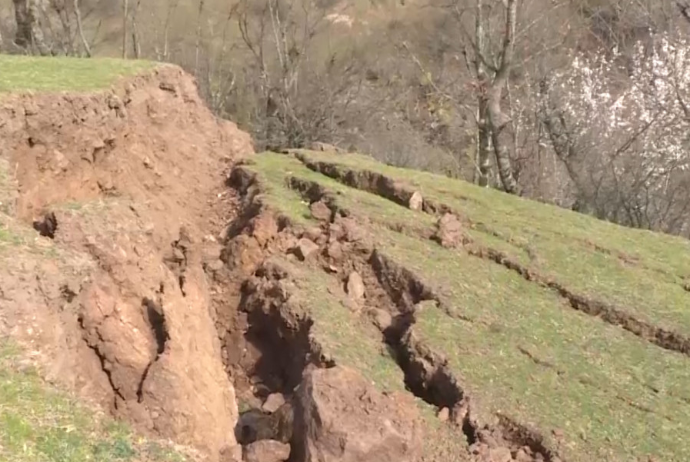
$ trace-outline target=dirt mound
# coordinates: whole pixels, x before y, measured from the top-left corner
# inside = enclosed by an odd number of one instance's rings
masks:
[[[35,228],[43,235],[23,238],[32,248],[16,247],[13,259],[4,254],[1,278],[3,308],[1,328],[38,352],[49,376],[110,407],[113,413],[132,422],[136,428],[206,449],[212,460],[236,444],[233,434],[238,415],[233,386],[225,374],[205,270],[219,263],[220,247],[215,238],[234,214],[235,202],[224,186],[225,176],[234,161],[253,152],[249,137],[230,122],[218,120],[204,107],[193,80],[176,67],[163,65],[150,74],[123,82],[108,91],[94,94],[24,95],[3,97],[0,108],[0,158],[6,161],[19,193],[9,208],[15,217],[2,219],[13,227],[17,220]]]
[[[301,439],[296,445],[305,461],[342,462],[414,462],[421,453],[421,431],[414,403],[382,394],[353,369],[335,367],[330,369],[312,370],[307,374],[297,393],[298,409],[296,424]]]

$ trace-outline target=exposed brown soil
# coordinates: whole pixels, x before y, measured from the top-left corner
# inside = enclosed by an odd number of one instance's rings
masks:
[[[9,261],[0,273],[3,290],[3,330],[38,352],[48,377],[109,408],[113,414],[129,421],[139,430],[203,448],[213,461],[236,444],[233,431],[238,416],[234,390],[223,369],[205,268],[215,267],[221,249],[215,237],[234,215],[235,201],[223,182],[234,161],[252,152],[251,140],[231,123],[217,120],[204,106],[191,79],[175,66],[164,66],[149,74],[117,84],[112,90],[94,94],[32,95],[4,96],[0,105],[0,158],[9,160],[18,184],[16,219],[38,230],[37,243],[45,252],[24,252]],[[57,248],[40,240],[52,239]]]

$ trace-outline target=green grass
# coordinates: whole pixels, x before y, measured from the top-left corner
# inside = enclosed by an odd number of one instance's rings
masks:
[[[0,340],[0,460],[11,462],[112,462],[119,461],[184,462],[186,458],[165,445],[136,437],[127,427],[102,417],[77,402],[68,395],[53,388],[42,381],[37,371],[21,363],[22,352],[15,346]]]
[[[275,209],[298,218],[308,217],[307,205],[297,192],[286,187],[289,176],[322,184],[339,206],[346,209],[367,226],[379,252],[412,271],[440,297],[443,309],[427,303],[413,328],[416,339],[448,359],[451,370],[477,404],[482,417],[503,415],[538,430],[566,461],[587,462],[592,460],[629,461],[653,456],[662,461],[682,461],[690,451],[687,429],[690,425],[690,357],[666,350],[600,319],[574,310],[558,294],[527,280],[503,266],[458,250],[446,250],[425,237],[433,227],[436,218],[404,208],[376,195],[356,190],[308,169],[291,156],[266,153],[256,156],[253,168],[267,187],[266,199]],[[370,169],[402,181],[421,191],[425,197],[453,207],[477,226],[466,231],[480,244],[509,253],[531,268],[555,279],[570,289],[612,303],[649,322],[690,333],[690,296],[679,284],[690,272],[690,245],[681,239],[616,226],[582,215],[421,172],[415,172],[389,167],[364,157],[309,153],[310,157],[352,169]],[[317,336],[344,362],[358,368],[380,386],[400,386],[399,374],[391,360],[381,354],[377,337],[352,314],[325,289],[331,277],[310,268],[300,285],[305,304],[311,311]],[[553,440],[553,430],[563,430],[562,441]],[[430,415],[426,422],[437,423]]]
[[[55,58],[0,55],[0,93],[34,92],[86,91],[103,89],[108,87],[121,77],[131,76],[152,69],[156,63],[145,61],[123,60],[106,58],[86,59],[63,57]]]
[[[518,243],[531,249],[537,258],[532,267],[579,294],[587,295],[625,310],[642,320],[690,336],[690,294],[683,289],[683,282],[690,274],[690,242],[682,238],[622,227],[567,210],[516,197],[496,191],[483,189],[467,183],[423,172],[417,172],[386,166],[361,155],[334,156],[326,153],[304,152],[311,159],[334,163],[350,169],[365,169],[377,172],[405,182],[412,188],[420,190],[424,197],[449,206],[473,222],[501,236],[504,242],[477,230],[469,234],[481,243],[514,255],[524,263],[529,262],[522,251],[512,243]]]
[[[381,229],[378,233],[381,250],[400,264],[419,275],[442,296],[442,302],[458,317],[451,317],[432,307],[421,311],[415,330],[420,338],[435,351],[443,352],[450,360],[452,369],[474,396],[482,398],[487,413],[503,412],[521,422],[532,422],[549,437],[551,429],[563,429],[570,440],[563,454],[566,460],[577,461],[599,460],[606,453],[610,460],[632,460],[635,455],[654,455],[668,461],[690,450],[690,442],[683,436],[690,425],[690,393],[686,385],[690,380],[687,357],[666,351],[620,329],[570,309],[556,294],[527,281],[515,273],[488,261],[466,255],[453,253],[433,244]],[[551,366],[537,364],[525,351],[543,363]],[[651,410],[646,413],[626,402]]]

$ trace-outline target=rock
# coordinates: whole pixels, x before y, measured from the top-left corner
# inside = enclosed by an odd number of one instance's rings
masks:
[[[342,239],[345,235],[345,230],[340,223],[329,223],[329,243],[333,243]]]
[[[229,270],[233,271],[237,270],[249,274],[253,273],[257,266],[263,260],[264,256],[262,248],[258,244],[257,240],[247,235],[243,234],[229,241],[227,246],[223,254],[223,258]]]
[[[417,191],[415,191],[410,198],[408,202],[408,207],[412,210],[413,210],[417,211],[422,210],[423,202],[423,198],[421,194]]]
[[[532,460],[531,456],[523,449],[521,448],[519,449],[518,449],[514,457],[514,461],[517,462],[531,462]]]
[[[274,216],[270,213],[262,213],[251,221],[251,234],[257,241],[260,246],[265,246],[274,236],[278,234],[278,224]]]
[[[415,408],[381,393],[356,371],[340,366],[327,369],[314,369],[306,373],[296,395],[300,411],[295,414],[297,445],[305,454],[304,460],[313,462],[410,462],[418,460],[422,445],[419,417]]]
[[[64,154],[57,150],[54,150],[54,155],[57,169],[60,171],[66,171],[70,165],[70,161],[66,158]]]
[[[438,220],[436,232],[433,238],[444,247],[449,248],[454,248],[464,244],[464,234],[462,230],[462,224],[456,216],[450,213],[446,213]]]
[[[438,412],[437,416],[441,422],[447,422],[449,419],[450,415],[449,408],[445,407]]]
[[[219,462],[242,462],[242,447],[239,445],[235,445],[233,446],[226,446],[221,449],[219,456]]]
[[[315,219],[323,221],[330,221],[332,213],[326,204],[322,201],[318,201],[311,204],[310,207],[311,214]]]
[[[489,449],[489,462],[510,462],[513,460],[511,452],[509,448],[505,447],[498,447]]]
[[[291,402],[288,401],[271,414],[266,413],[258,409],[252,409],[240,415],[238,422],[235,428],[235,435],[236,439],[240,444],[247,445],[260,440],[275,440],[284,443],[288,443],[292,438],[294,413]]]
[[[346,287],[347,292],[351,299],[355,301],[359,301],[363,299],[365,294],[365,289],[363,281],[361,277],[358,273],[353,271],[349,274]]]
[[[307,228],[304,232],[302,236],[312,241],[317,242],[322,236],[322,229],[317,226]]]
[[[244,449],[244,453],[243,457],[245,462],[283,462],[289,459],[291,449],[290,445],[282,443],[278,441],[270,440],[260,440],[248,445]]]
[[[310,240],[305,238],[303,238],[298,241],[296,249],[296,254],[300,260],[304,261],[308,259],[312,255],[317,252],[319,248],[317,244]]]
[[[342,259],[343,255],[342,245],[338,242],[334,242],[329,245],[327,249],[327,253],[329,257],[336,261],[340,261]]]
[[[345,234],[344,237],[346,241],[351,242],[358,242],[364,239],[365,233],[363,229],[354,219],[350,218],[344,218],[340,220]]]
[[[274,393],[269,395],[263,405],[262,410],[269,413],[273,413],[279,409],[286,402],[284,396],[279,393]]]
[[[392,326],[393,322],[392,315],[388,311],[381,309],[374,309],[371,314],[373,319],[374,323],[382,333]]]
[[[484,429],[477,432],[478,439],[482,442],[486,444],[491,448],[495,448],[498,447],[498,443],[494,437],[489,430]]]

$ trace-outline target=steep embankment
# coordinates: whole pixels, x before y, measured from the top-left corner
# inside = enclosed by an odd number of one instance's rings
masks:
[[[145,74],[113,82],[111,89],[85,93],[79,83],[88,79],[84,72],[103,84],[108,81],[97,67],[70,60],[63,62],[74,82],[48,71],[57,61],[13,58],[11,74],[27,76],[10,94],[0,94],[0,150],[3,211],[0,232],[1,330],[35,352],[49,379],[71,387],[98,402],[140,430],[203,448],[214,459],[235,447],[234,428],[238,416],[233,386],[224,372],[203,265],[217,259],[220,247],[213,237],[234,210],[223,184],[225,171],[241,156],[253,153],[249,137],[231,123],[217,120],[205,107],[191,78],[174,66],[140,65],[137,71]],[[57,93],[52,91],[74,83],[73,93]],[[43,91],[34,94],[24,91],[23,86]]]

